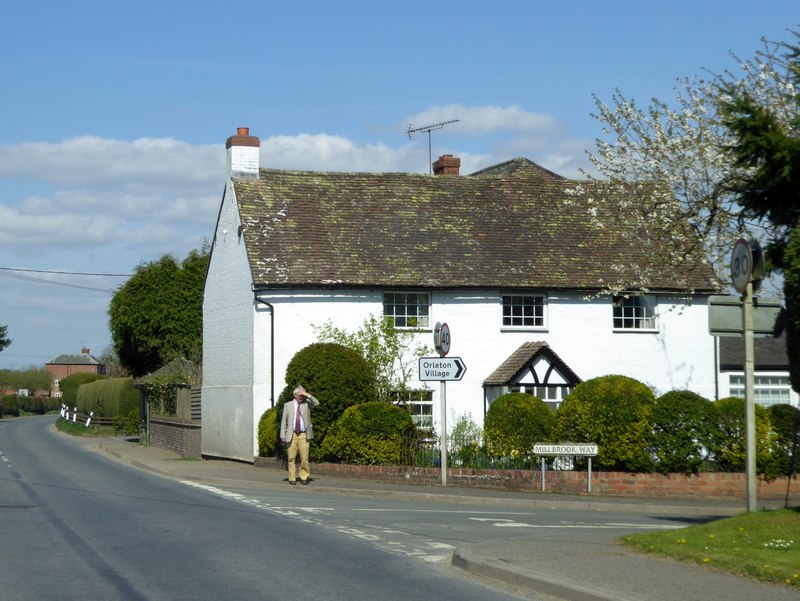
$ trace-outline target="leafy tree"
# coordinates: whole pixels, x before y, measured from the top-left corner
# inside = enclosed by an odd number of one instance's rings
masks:
[[[779,473],[787,476],[795,473],[800,464],[797,460],[798,446],[800,442],[800,410],[788,404],[779,404],[768,407],[771,424],[776,437],[773,453],[777,458]]]
[[[746,215],[771,224],[771,239],[767,248],[767,255],[775,267],[785,270],[784,289],[787,308],[787,347],[789,356],[791,380],[794,390],[800,390],[800,235],[796,228],[800,218],[800,47],[782,43],[782,65],[787,74],[787,92],[781,105],[766,104],[759,94],[735,81],[724,81],[721,86],[722,100],[720,104],[723,122],[734,138],[726,147],[739,171],[738,177],[728,185]]]
[[[200,362],[202,354],[202,310],[203,288],[209,255],[206,248],[200,251],[192,251],[182,263],[178,263],[171,255],[164,255],[157,261],[138,265],[134,274],[113,296],[109,309],[109,325],[115,349],[121,365],[134,377],[139,377],[155,370],[174,359],[183,357],[196,363]]]
[[[535,443],[549,441],[556,423],[556,416],[550,408],[543,400],[525,393],[507,393],[494,400],[487,413],[484,423],[484,440],[490,455],[497,457],[526,457],[530,455]]]
[[[732,131],[727,127],[720,104],[720,87],[727,86],[747,91],[758,106],[771,108],[775,123],[782,127],[796,119],[797,84],[794,80],[792,62],[779,52],[783,45],[763,40],[763,49],[748,61],[733,57],[740,66],[739,71],[677,80],[675,100],[669,102],[653,98],[644,108],[618,90],[607,104],[595,96],[597,111],[594,117],[603,125],[603,135],[590,159],[594,169],[585,188],[597,187],[588,196],[587,209],[599,225],[606,226],[606,235],[618,237],[621,245],[634,236],[650,245],[651,255],[644,262],[639,255],[625,267],[639,275],[624,282],[610,282],[608,288],[633,287],[645,289],[665,264],[684,267],[695,263],[706,262],[715,267],[719,282],[726,282],[732,241],[739,237],[762,239],[770,223],[767,215],[754,212],[744,215],[739,197],[726,183],[745,179],[751,168],[745,163],[732,161],[724,150],[735,141]],[[614,227],[614,215],[633,227]]]
[[[708,442],[715,428],[713,418],[713,403],[696,393],[687,390],[669,391],[657,399],[651,415],[652,435],[649,447],[656,460],[656,469],[663,473],[686,473],[697,474],[707,458],[707,448]]]
[[[650,417],[656,399],[651,389],[644,384],[626,376],[609,375],[580,382],[560,405],[556,416],[558,421],[555,435],[558,440],[581,443],[595,443],[599,446],[597,459],[592,462],[600,469],[615,471],[645,472],[652,470],[652,461],[647,447],[650,436]]]
[[[7,387],[13,390],[26,389],[30,391],[30,394],[35,394],[35,391],[49,391],[51,385],[52,379],[45,367],[37,367],[31,366],[26,368],[17,370],[0,370],[0,387]]]
[[[11,344],[12,340],[7,337],[7,325],[0,325],[0,352]]]
[[[284,403],[292,399],[292,390],[301,384],[320,401],[319,406],[313,410],[314,438],[315,444],[311,448],[312,458],[317,459],[328,428],[340,417],[347,407],[376,400],[377,393],[372,371],[364,358],[356,350],[334,343],[314,343],[298,351],[289,362],[286,372],[286,386],[279,396],[278,405],[282,408]]]
[[[418,330],[395,330],[391,318],[379,318],[371,314],[363,323],[362,327],[357,332],[349,332],[333,325],[330,321],[319,327],[314,328],[319,341],[336,343],[356,350],[365,358],[371,369],[378,388],[378,400],[387,402],[392,400],[392,393],[396,391],[406,392],[409,388],[408,383],[414,374],[418,359],[433,352],[430,348],[416,340]]]

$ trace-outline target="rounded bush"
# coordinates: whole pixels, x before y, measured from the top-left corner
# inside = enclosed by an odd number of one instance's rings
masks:
[[[280,432],[281,406],[277,405],[270,408],[263,413],[259,421],[257,435],[259,455],[263,457],[276,456],[280,446],[279,440]]]
[[[385,402],[370,402],[349,407],[344,412],[330,427],[321,448],[322,457],[327,460],[362,465],[398,465],[406,463],[407,451],[413,442],[416,430],[410,414],[404,409]]]
[[[710,443],[711,454],[718,470],[726,472],[746,472],[746,427],[745,422],[746,406],[745,399],[737,397],[727,397],[714,402],[715,425],[714,436]],[[776,438],[771,427],[769,411],[763,406],[755,404],[755,413],[756,470],[768,479],[774,479],[779,473],[779,462],[771,451]]]
[[[556,435],[558,442],[593,443],[598,444],[598,456],[593,459],[593,465],[600,469],[611,471],[646,472],[652,470],[653,463],[647,447],[650,439],[650,417],[655,401],[655,395],[648,386],[630,377],[618,375],[609,375],[588,380],[577,385],[558,408]]]
[[[550,440],[556,421],[555,414],[543,400],[526,393],[509,393],[500,396],[492,402],[484,422],[484,442],[491,457],[528,457],[532,452],[534,444],[538,442],[546,442]]]
[[[331,424],[342,415],[346,408],[358,404],[375,401],[378,395],[372,371],[366,361],[357,351],[336,343],[314,343],[298,351],[287,366],[286,379],[287,384],[279,397],[279,406],[292,399],[292,392],[297,386],[302,385],[319,400],[319,406],[312,410],[312,419],[314,427],[314,443],[311,448],[312,459],[318,459],[318,451]]]
[[[698,474],[707,459],[707,450],[715,429],[713,404],[707,399],[696,393],[686,390],[669,391],[657,399],[651,415],[652,433],[650,444],[650,450],[656,461],[656,470],[662,473],[675,473]]]

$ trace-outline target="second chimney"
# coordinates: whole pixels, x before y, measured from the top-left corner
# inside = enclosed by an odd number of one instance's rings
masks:
[[[448,154],[440,156],[438,160],[433,163],[433,169],[434,175],[459,175],[460,165],[460,159]]]
[[[236,135],[229,137],[226,142],[228,176],[232,177],[250,179],[259,179],[259,163],[260,141],[258,137],[249,135],[249,128],[245,127],[238,127]]]

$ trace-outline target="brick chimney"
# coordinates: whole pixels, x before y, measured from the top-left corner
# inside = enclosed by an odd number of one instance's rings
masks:
[[[448,154],[440,156],[438,160],[433,163],[433,171],[435,175],[459,175],[460,165],[460,159]]]
[[[258,137],[249,135],[249,128],[245,127],[238,127],[236,135],[229,137],[226,142],[228,176],[232,177],[250,179],[259,179],[259,161],[260,141]]]
[[[81,350],[81,354],[88,355],[89,355],[90,351],[88,347],[84,346]]]

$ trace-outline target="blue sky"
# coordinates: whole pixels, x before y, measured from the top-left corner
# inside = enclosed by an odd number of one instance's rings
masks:
[[[62,353],[77,353],[84,344],[97,356],[110,344],[107,311],[112,292],[137,265],[170,253],[180,259],[211,237],[225,179],[225,139],[243,125],[262,140],[262,165],[291,169],[429,172],[427,134],[409,140],[405,130],[455,118],[460,121],[432,133],[433,156],[450,153],[462,158],[462,174],[521,155],[566,176],[578,176],[599,133],[592,93],[607,101],[616,89],[644,104],[652,97],[671,100],[677,78],[736,67],[730,52],[750,59],[762,39],[790,40],[787,30],[800,28],[797,0],[730,1],[520,1],[288,2],[80,1],[35,1],[0,5],[0,82],[0,324],[7,325],[13,344],[0,354],[0,369],[42,365]]]

